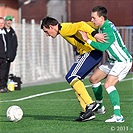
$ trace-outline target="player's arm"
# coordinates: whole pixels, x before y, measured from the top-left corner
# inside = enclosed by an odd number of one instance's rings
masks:
[[[95,30],[91,24],[92,23],[87,23],[83,21],[77,23],[80,24],[79,30],[83,31],[90,35],[94,37],[98,32],[99,31]]]
[[[109,42],[95,42],[89,39],[87,41],[88,45],[89,44],[96,49],[101,50],[99,51],[104,51],[108,49],[108,47],[113,43],[111,43],[107,40]]]
[[[103,51],[107,50],[110,45],[115,41],[115,37],[114,37],[113,33],[109,33],[107,34],[108,36],[107,40],[104,42],[97,42],[90,40],[85,32],[79,31],[81,34],[84,40],[90,45],[96,49],[101,50],[99,51]]]
[[[105,42],[107,37],[107,34],[100,33],[96,33],[94,37],[97,41],[98,42]]]
[[[74,46],[76,46],[75,39],[71,37],[67,36],[65,37],[63,37],[67,42]]]
[[[92,22],[82,22],[82,26],[80,30],[83,31],[92,36],[99,42],[104,42],[106,38],[106,34],[98,33],[97,29],[99,28],[95,26],[94,25]],[[88,31],[91,29],[93,28],[93,30],[92,31]],[[95,31],[94,29],[95,27]]]
[[[85,22],[81,21],[82,22],[70,23],[61,23],[62,28],[61,29],[60,31],[59,31],[62,36],[71,36],[77,33],[79,29],[80,30],[87,32],[87,34],[89,34],[93,36],[96,36],[94,35],[98,32],[97,31]]]
[[[94,48],[90,45],[88,45],[85,41],[83,42],[79,42],[75,39],[73,37],[67,36],[62,38],[64,38],[64,39],[72,45],[78,47],[80,46],[78,45],[82,45],[89,48],[90,50],[94,50]],[[82,49],[84,47],[80,48],[82,47],[79,48]]]

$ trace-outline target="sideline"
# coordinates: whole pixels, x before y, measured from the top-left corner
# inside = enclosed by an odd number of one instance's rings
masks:
[[[66,92],[72,90],[72,88],[67,88],[67,89],[55,91],[46,92],[33,95],[21,98],[12,100],[8,100],[0,101],[1,103],[4,102],[16,102],[25,100],[37,97],[50,94],[58,93],[62,92]],[[127,78],[129,79],[125,79],[120,82],[122,82],[126,81],[133,80],[133,78]],[[91,87],[91,85],[87,85],[84,87]],[[102,84],[103,84],[103,83],[102,82]]]

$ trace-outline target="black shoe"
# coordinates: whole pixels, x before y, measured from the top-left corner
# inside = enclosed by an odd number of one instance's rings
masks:
[[[93,112],[89,112],[85,111],[87,112],[81,112],[79,117],[75,119],[75,121],[82,122],[89,121],[90,120],[95,119],[96,116],[95,116]]]
[[[2,89],[0,89],[0,93],[8,93],[10,91],[6,88]]]
[[[86,106],[86,112],[81,112],[79,117],[76,119],[74,120],[76,121],[83,122],[81,121],[86,121],[90,120],[95,119],[96,116],[95,116],[93,112],[96,112],[94,111],[98,110],[99,104],[95,102],[91,104]]]
[[[95,102],[91,104],[86,106],[86,111],[89,110],[87,111],[91,110],[93,112],[97,111],[99,106],[101,106],[97,103]]]

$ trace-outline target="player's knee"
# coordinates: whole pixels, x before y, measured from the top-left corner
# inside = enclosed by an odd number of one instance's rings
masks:
[[[97,83],[97,81],[95,77],[94,76],[90,76],[89,81],[93,84]]]
[[[66,80],[69,84],[71,82],[70,75],[68,73],[65,77]]]
[[[69,83],[71,83],[72,80],[76,78],[76,76],[71,75],[68,73],[65,77],[66,81]]]
[[[111,86],[108,82],[105,82],[104,85],[105,90],[106,89]]]

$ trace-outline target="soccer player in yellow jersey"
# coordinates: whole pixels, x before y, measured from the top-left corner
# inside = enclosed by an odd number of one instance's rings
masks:
[[[95,50],[92,46],[88,45],[83,39],[80,33],[79,34],[79,30],[84,31],[87,33],[88,37],[92,39],[94,41],[96,41],[96,39],[92,36],[95,36],[99,41],[103,41],[104,40],[104,36],[105,35],[101,34],[98,35],[96,31],[92,28],[91,23],[86,24],[88,23],[81,21],[82,22],[70,23],[60,23],[55,19],[51,17],[47,17],[42,20],[41,28],[47,36],[52,36],[50,37],[54,38],[59,34],[72,45],[76,47],[77,49],[77,51],[80,55],[78,59],[74,63],[67,74],[66,73],[66,78],[67,82],[71,85],[79,101],[82,108],[82,112],[81,112],[79,117],[74,120],[77,121],[85,121],[94,119],[96,116],[94,115],[94,111],[96,111],[98,109],[99,105],[98,103],[94,102],[90,96],[89,95],[82,81],[92,70],[94,67],[98,65],[102,58],[102,52],[98,51],[100,50]]]

